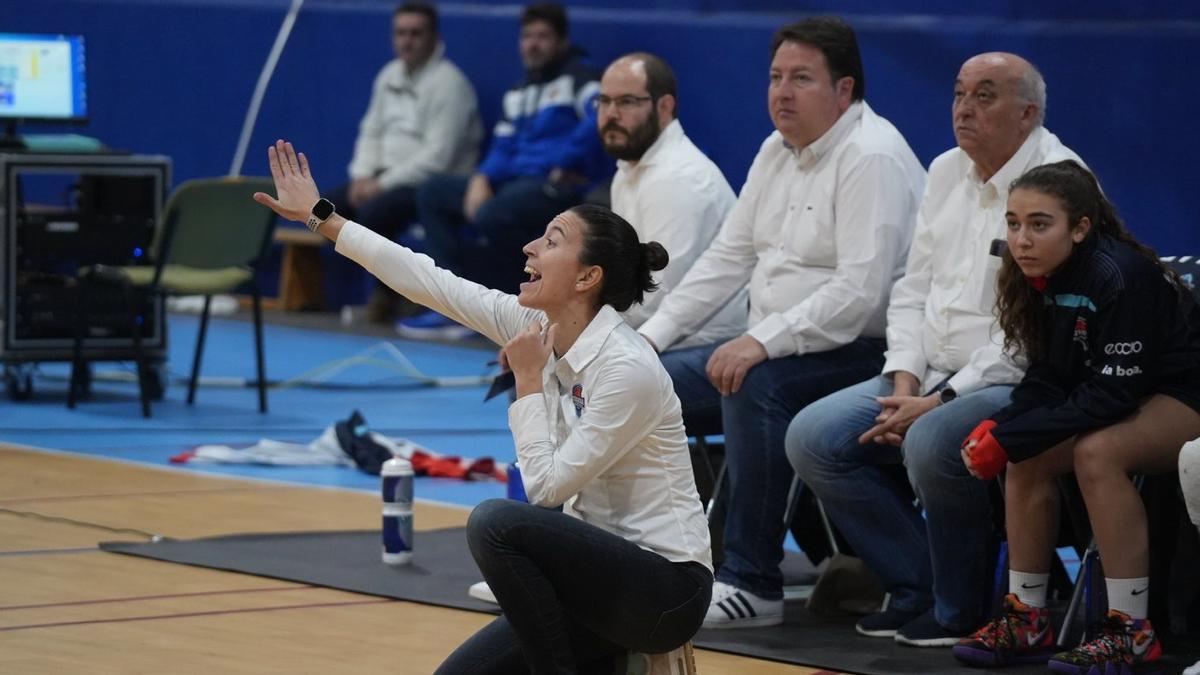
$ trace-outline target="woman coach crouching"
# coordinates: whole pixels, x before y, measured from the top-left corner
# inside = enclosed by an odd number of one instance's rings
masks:
[[[279,199],[258,192],[254,198],[285,218],[301,221],[336,243],[336,250],[354,260],[398,292],[477,331],[503,347],[502,356],[515,375],[517,399],[508,412],[529,503],[489,499],[474,510],[467,525],[470,550],[504,613],[450,654],[438,673],[531,673],[612,672],[628,652],[662,653],[679,647],[698,631],[708,607],[713,578],[708,530],[692,474],[678,399],[656,353],[618,314],[656,287],[650,273],[666,266],[667,254],[658,242],[639,243],[633,227],[606,208],[584,204],[560,214],[549,223],[544,236],[524,246],[529,277],[516,297],[458,278],[430,260],[337,215],[319,193],[303,154],[297,155],[290,143],[279,141],[267,152]]]

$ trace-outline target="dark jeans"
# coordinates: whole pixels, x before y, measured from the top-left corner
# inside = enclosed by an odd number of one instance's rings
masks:
[[[503,262],[516,261],[514,272],[519,274],[525,257],[519,252],[522,246],[542,234],[548,222],[555,216],[580,202],[580,197],[575,190],[548,183],[544,177],[525,177],[515,179],[493,186],[494,196],[479,209],[474,220],[468,223],[461,208],[469,178],[455,175],[434,175],[419,189],[417,197],[418,217],[426,232],[426,251],[436,264],[459,275],[482,283],[488,280],[479,276],[480,270],[466,269],[462,229],[469,224],[475,236],[484,239],[491,249],[488,253],[499,255]],[[488,265],[496,264],[496,258],[489,255]]]
[[[717,344],[665,352],[661,358],[682,404],[685,421],[703,424],[704,419],[719,416],[724,432],[728,487],[724,533],[724,558],[716,579],[768,599],[782,599],[782,574],[780,569],[786,527],[783,522],[793,471],[785,455],[784,439],[793,415],[810,403],[879,372],[883,364],[883,339],[861,338],[850,344],[830,351],[773,359],[759,364],[749,371],[738,394],[722,398],[705,373],[705,367]]]
[[[356,208],[350,206],[348,194],[349,184],[344,184],[334,189],[326,197],[335,204],[338,213],[348,219],[353,220],[386,237],[394,239],[397,234],[407,228],[409,224],[415,220],[417,215],[416,200],[416,188],[409,186],[399,186],[386,190]]]
[[[712,576],[700,563],[673,563],[622,538],[560,512],[502,498],[482,502],[471,514],[467,528],[468,543],[473,556],[504,613],[474,635],[453,652],[436,672],[445,675],[524,673],[611,673],[618,658],[630,651],[653,653],[668,652],[692,638],[702,623],[711,596]]]

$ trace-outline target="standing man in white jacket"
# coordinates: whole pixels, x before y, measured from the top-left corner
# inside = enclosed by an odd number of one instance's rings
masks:
[[[457,66],[443,56],[445,48],[440,39],[437,10],[425,1],[409,0],[395,10],[392,21],[392,40],[396,58],[385,65],[375,79],[368,108],[361,122],[349,170],[350,182],[332,191],[329,197],[342,213],[390,239],[416,218],[415,190],[433,173],[469,174],[476,165],[483,133],[474,88]],[[382,285],[378,285],[368,310],[370,320],[390,323],[399,297]]]
[[[626,322],[636,328],[646,321],[712,242],[737,197],[718,167],[687,137],[677,116],[677,85],[674,73],[668,64],[653,54],[638,52],[618,58],[605,70],[596,99],[598,130],[606,152],[617,160],[617,171],[611,186],[612,209],[635,227],[641,241],[659,241],[671,255],[667,268],[654,275],[659,290],[623,313]],[[677,344],[675,348],[725,341],[745,332],[748,300],[745,290],[734,295],[700,329]]]

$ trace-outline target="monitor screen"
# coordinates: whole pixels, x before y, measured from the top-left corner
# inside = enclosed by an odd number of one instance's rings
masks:
[[[80,35],[49,35],[0,33],[0,119],[14,119],[80,122],[87,119],[84,37]]]

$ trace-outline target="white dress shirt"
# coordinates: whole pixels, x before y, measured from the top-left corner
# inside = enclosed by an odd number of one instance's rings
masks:
[[[663,245],[669,254],[669,266],[653,275],[659,286],[655,292],[648,294],[642,304],[633,306],[624,313],[625,321],[636,329],[647,320],[715,238],[722,223],[736,202],[736,195],[717,166],[695,146],[685,134],[679,121],[673,120],[637,162],[620,160],[611,187],[612,210],[630,222],[643,242],[656,241]],[[748,307],[748,293],[744,290],[735,295],[715,314],[693,334],[684,338],[676,347],[724,342],[745,332]]]
[[[745,186],[714,242],[640,330],[662,350],[694,331],[748,281],[750,294],[749,334],[764,346],[770,358],[830,350],[848,344],[860,336],[884,336],[886,305],[891,284],[901,274],[926,173],[899,132],[862,101],[852,105],[823,136],[802,149],[792,148],[777,131],[764,141],[751,167]]]
[[[995,318],[996,282],[1001,259],[989,254],[993,241],[1006,239],[1006,205],[1010,183],[1032,167],[1067,159],[1082,160],[1053,134],[1041,127],[1034,130],[1007,163],[985,182],[980,180],[973,161],[957,146],[933,160],[904,277],[893,288],[889,311],[884,375],[901,370],[915,374],[921,381],[922,391],[929,390],[945,380],[960,395],[991,385],[1017,383],[1023,375],[1023,367],[1006,356],[1002,349],[1003,335]]]
[[[550,355],[543,371],[543,392],[520,397],[508,411],[526,493],[532,503],[550,507],[564,505],[565,512],[675,562],[696,561],[712,569],[707,523],[695,485],[678,401],[669,377],[653,349],[606,304],[561,359]],[[545,325],[545,313],[520,306],[515,296],[481,286],[435,267],[431,258],[413,252],[350,221],[337,238],[336,250],[357,262],[396,291],[479,332],[501,346],[536,320]]]
[[[475,167],[483,134],[474,88],[460,70],[444,56],[444,47],[439,43],[430,59],[417,70],[410,73],[402,60],[395,59],[384,66],[376,77],[367,111],[361,121],[349,172],[351,179],[376,177],[384,188],[419,185],[433,173],[469,174]]]

